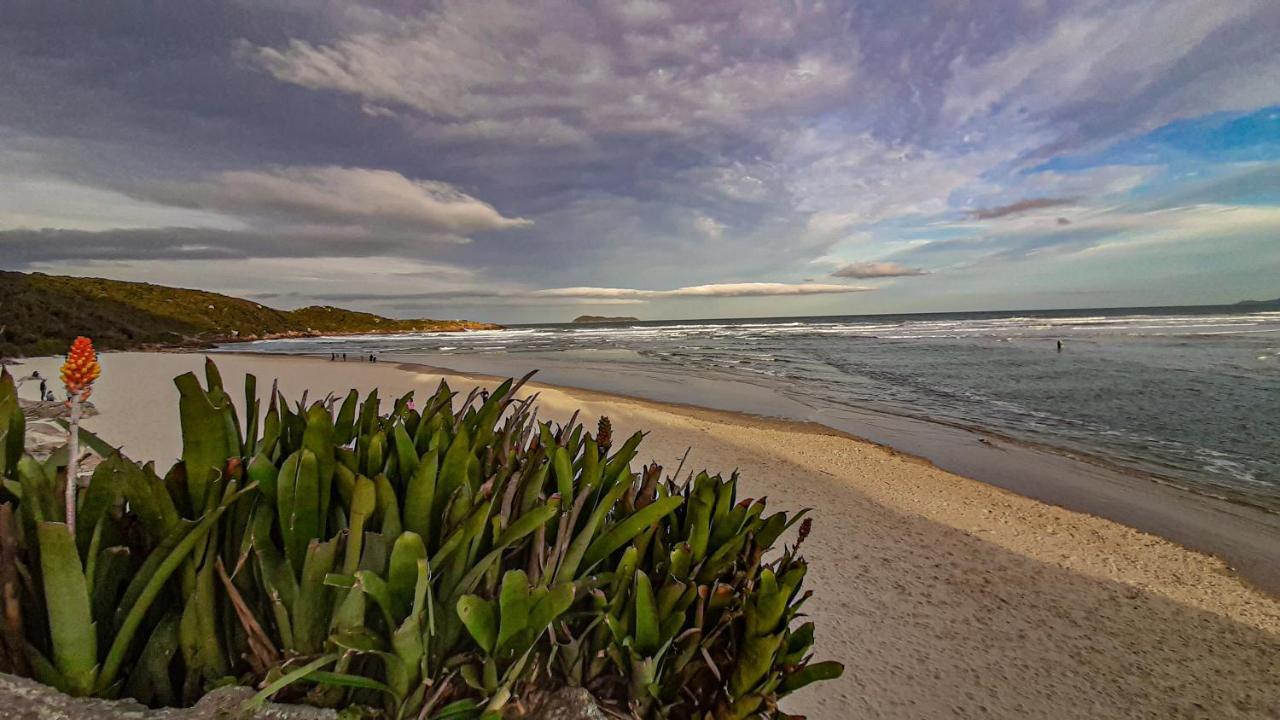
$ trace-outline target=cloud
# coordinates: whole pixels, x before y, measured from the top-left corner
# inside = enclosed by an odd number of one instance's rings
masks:
[[[830,274],[835,277],[865,279],[870,278],[884,278],[926,275],[928,272],[920,268],[909,267],[895,262],[859,262],[845,265]]]
[[[1070,204],[1073,200],[1058,198],[1033,198],[997,207],[973,210],[968,213],[971,218],[983,220],[998,218],[1019,213],[1026,211]]]
[[[726,225],[717,221],[713,218],[706,216],[698,216],[694,221],[694,226],[697,231],[706,238],[714,240],[722,237],[726,228]]]
[[[476,304],[504,305],[496,319],[540,320],[536,304],[653,302],[676,311],[694,306],[628,288],[689,288],[826,275],[854,257],[939,272],[927,283],[887,283],[862,306],[886,311],[981,305],[973,287],[1018,285],[1000,263],[1034,259],[1044,267],[1022,265],[1021,305],[1040,304],[1040,289],[1028,277],[1075,283],[1068,258],[1120,247],[1145,248],[1134,282],[1200,283],[1195,265],[1176,277],[1165,251],[1271,227],[1239,206],[1277,204],[1275,174],[1243,167],[1275,158],[1265,105],[1280,102],[1280,58],[1273,49],[1280,5],[1272,1],[1132,0],[934,2],[924,15],[909,3],[679,3],[660,0],[439,0],[428,4],[363,0],[304,4],[272,0],[229,13],[216,4],[187,4],[176,14],[140,4],[129,13],[129,30],[101,39],[111,10],[41,2],[14,7],[0,29],[0,154],[0,267],[100,267],[120,278],[214,278],[251,292],[272,292],[285,266],[299,266],[291,292],[480,293]],[[1170,143],[1161,123],[1234,108],[1254,111],[1252,146],[1225,132],[1193,153]],[[415,261],[470,268],[476,277],[447,283],[437,278],[386,286],[391,272]],[[1225,242],[1217,265],[1246,276],[1260,264],[1250,244]],[[777,303],[780,311],[839,311],[849,298],[835,293]],[[532,297],[531,283],[551,290],[587,286],[622,298]],[[725,300],[726,315],[754,304]],[[1027,201],[1067,199],[1071,204],[1041,207]],[[1126,138],[1146,139],[1118,153]]]
[[[250,260],[277,258],[316,259],[338,257],[398,257],[404,260],[441,254],[446,247],[465,239],[438,233],[429,235],[374,231],[358,226],[310,226],[232,229],[178,226],[147,228],[117,228],[102,230],[84,230],[53,228],[0,229],[0,265],[7,269],[19,269],[46,262],[75,261],[157,261],[205,259]],[[252,274],[255,268],[245,267],[244,272]]]
[[[564,297],[606,299],[651,299],[666,298],[791,296],[852,293],[867,291],[871,288],[844,285],[824,284],[801,284],[754,282],[722,283],[682,287],[671,290],[647,290],[620,288],[578,287],[558,288],[536,291],[533,295],[545,297]]]
[[[941,114],[956,124],[978,123],[997,133],[1038,127],[1050,129],[1049,148],[1091,143],[1136,129],[1149,129],[1181,116],[1254,108],[1280,101],[1280,83],[1275,56],[1257,36],[1256,27],[1273,25],[1280,17],[1280,8],[1268,0],[1240,0],[1228,3],[1205,3],[1200,0],[1148,0],[1128,3],[1078,3],[1068,15],[1030,35],[1004,51],[981,58],[955,57]]]
[[[781,147],[790,168],[786,186],[795,199],[798,209],[814,213],[809,219],[811,231],[830,233],[904,216],[937,214],[947,210],[952,194],[977,182],[999,158],[987,151],[934,151],[908,143],[887,141],[868,133],[848,135],[823,132],[819,127],[788,134]]]
[[[443,182],[410,179],[395,171],[331,166],[287,167],[223,172],[208,180],[185,183],[153,184],[140,192],[151,199],[180,207],[212,210],[249,218],[300,224],[369,226],[419,232],[460,234],[516,228],[531,225],[529,219],[504,217],[496,208]]]
[[[742,283],[724,283],[682,287],[668,290],[596,287],[569,287],[532,290],[491,290],[472,288],[448,291],[431,291],[396,294],[362,293],[329,293],[319,297],[334,301],[388,299],[404,300],[459,299],[496,299],[501,301],[522,302],[529,300],[569,300],[605,304],[646,302],[652,300],[676,298],[725,298],[799,296],[855,293],[869,291],[873,288],[836,284],[746,282]]]
[[[792,112],[827,102],[851,83],[856,67],[856,49],[835,43],[810,46],[790,44],[802,28],[830,26],[843,11],[818,9],[795,14],[765,6],[742,12],[648,2],[577,4],[560,1],[447,0],[419,17],[402,18],[394,28],[359,29],[322,43],[295,38],[282,45],[239,44],[240,58],[280,81],[312,89],[344,92],[370,103],[405,108],[431,118],[463,123],[482,118],[557,118],[584,132],[682,135],[710,127],[737,127],[753,112]]]
[[[1005,221],[988,225],[977,235],[922,243],[896,254],[896,261],[927,263],[932,266],[975,268],[991,273],[999,262],[1046,261],[1055,258],[1127,248],[1147,248],[1154,251],[1179,244],[1203,242],[1209,236],[1222,243],[1239,239],[1272,237],[1280,233],[1280,205],[1238,206],[1206,203],[1195,205],[1154,209],[1138,207],[1093,208],[1065,224],[1050,218]]]
[[[164,285],[197,288],[261,301],[272,300],[273,306],[294,307],[325,301],[327,295],[349,295],[342,303],[360,305],[360,295],[387,296],[420,294],[427,290],[440,301],[432,304],[446,307],[482,285],[490,295],[495,287],[508,287],[468,268],[433,262],[381,255],[365,256],[334,255],[330,257],[309,257],[302,261],[294,257],[255,257],[251,262],[231,261],[222,257],[173,257],[159,260],[111,259],[89,260],[77,258],[39,262],[27,269],[54,274],[128,279]],[[356,292],[376,287],[377,293]],[[0,245],[0,254],[8,250]]]

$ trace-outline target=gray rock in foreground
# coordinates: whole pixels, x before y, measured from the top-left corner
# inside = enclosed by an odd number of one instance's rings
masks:
[[[209,693],[193,708],[151,709],[130,700],[111,701],[96,699],[74,698],[32,680],[0,673],[0,715],[10,720],[336,720],[336,711],[302,706],[269,704],[255,713],[241,712],[240,705],[255,694],[252,689],[243,687],[222,688]]]
[[[191,708],[152,709],[130,700],[112,701],[70,697],[53,688],[28,679],[0,673],[0,716],[9,720],[336,720],[338,714],[333,710],[297,705],[268,704],[254,713],[241,711],[241,705],[255,694],[252,689],[244,687],[221,688],[210,693]],[[594,703],[589,693],[580,688],[565,688],[549,696],[530,717],[542,720],[605,720],[605,716]]]

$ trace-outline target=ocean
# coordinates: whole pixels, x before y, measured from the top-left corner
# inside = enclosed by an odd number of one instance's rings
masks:
[[[403,360],[462,370],[503,374],[529,367],[548,368],[540,378],[552,383],[642,394],[656,383],[619,387],[610,378],[645,376],[660,379],[668,389],[650,399],[715,404],[697,397],[681,397],[679,377],[695,377],[759,388],[786,402],[749,410],[794,419],[836,418],[847,412],[872,412],[971,429],[1149,476],[1197,492],[1280,512],[1280,313],[1235,306],[1213,306],[747,319],[514,326],[505,331],[276,340],[226,346],[225,350],[319,354],[344,351],[353,359],[377,352],[381,360]]]

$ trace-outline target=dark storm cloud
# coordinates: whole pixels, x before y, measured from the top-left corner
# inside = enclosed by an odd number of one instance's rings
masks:
[[[23,268],[35,264],[69,260],[86,261],[160,260],[241,260],[255,258],[376,256],[395,251],[402,244],[383,239],[356,237],[334,233],[317,233],[310,235],[288,235],[202,228],[168,227],[93,231],[57,229],[17,229],[0,231],[0,253],[7,268]]]
[[[1073,200],[1060,198],[1034,198],[1002,206],[975,210],[969,213],[970,217],[976,219],[994,219],[1027,211],[1070,204]]]
[[[834,277],[864,279],[917,276],[929,274],[925,269],[910,267],[894,262],[859,262],[845,265],[830,274]]]

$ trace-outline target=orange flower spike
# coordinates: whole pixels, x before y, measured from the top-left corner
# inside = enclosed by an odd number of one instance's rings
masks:
[[[79,394],[82,399],[88,397],[92,384],[101,375],[101,369],[91,339],[84,337],[77,337],[72,344],[66,360],[61,369],[60,375],[68,392],[73,395]]]

